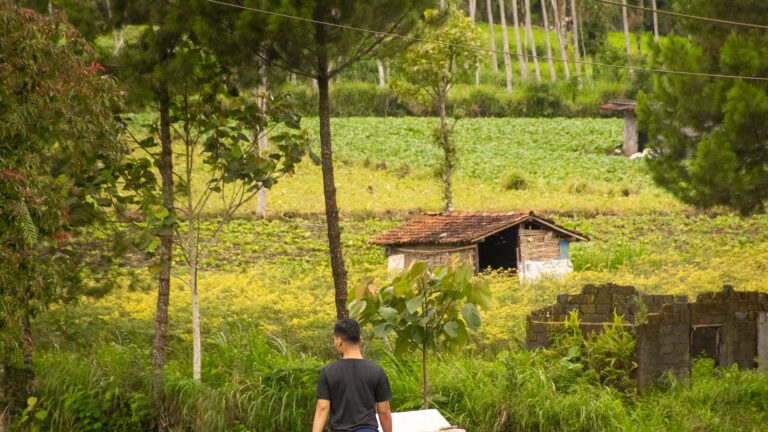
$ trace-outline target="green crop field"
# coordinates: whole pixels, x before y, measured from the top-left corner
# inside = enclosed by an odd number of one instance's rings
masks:
[[[579,291],[585,283],[615,282],[634,285],[643,292],[689,294],[717,290],[726,282],[744,290],[764,290],[768,264],[768,216],[744,218],[722,212],[703,213],[680,203],[653,184],[644,163],[612,155],[621,142],[621,120],[611,119],[467,119],[458,123],[460,162],[456,184],[457,210],[531,209],[551,215],[557,222],[585,233],[592,241],[571,248],[576,271],[564,279],[519,284],[515,275],[491,273],[480,276],[491,283],[494,303],[482,313],[483,325],[463,354],[432,360],[434,403],[453,421],[475,431],[492,431],[503,416],[515,416],[510,430],[636,430],[758,430],[768,424],[759,387],[766,377],[740,374],[721,377],[702,365],[694,388],[680,387],[651,397],[623,399],[612,390],[587,386],[554,391],[559,382],[531,378],[543,371],[522,347],[525,317],[532,309],[552,303],[558,293]],[[265,425],[257,430],[305,431],[310,414],[317,368],[334,355],[328,342],[328,323],[334,320],[332,282],[326,244],[320,169],[306,161],[293,176],[282,180],[269,194],[270,217],[264,221],[252,218],[255,202],[221,232],[220,242],[203,252],[200,283],[204,359],[202,388],[189,380],[191,331],[189,289],[174,280],[171,303],[169,387],[180,394],[177,421],[199,431]],[[114,416],[140,416],[148,403],[140,389],[146,386],[147,343],[152,337],[155,297],[153,277],[142,268],[122,268],[114,275],[127,283],[103,297],[51,310],[39,319],[36,329],[43,397],[73,405],[55,424],[81,424],[89,414],[101,423],[113,405],[125,411],[125,397],[137,413],[114,412]],[[435,118],[339,118],[332,121],[345,253],[351,285],[369,275],[381,282],[387,279],[384,251],[366,241],[419,211],[441,209],[440,186],[433,173],[440,154],[428,141]],[[396,384],[395,410],[418,408],[420,397],[416,359],[392,357],[381,341],[372,340],[365,346],[368,354],[381,361]],[[727,381],[733,390],[716,410],[689,412],[676,406],[679,397],[696,407],[714,403],[709,392]],[[526,188],[505,190],[501,179],[511,171],[526,178]],[[213,230],[218,208],[213,201],[204,230]],[[274,424],[263,417],[263,411],[281,413]],[[499,381],[519,383],[520,388],[493,385]],[[306,119],[306,127],[317,129],[317,119]],[[198,414],[224,411],[235,417]],[[583,404],[593,407],[577,415]]]

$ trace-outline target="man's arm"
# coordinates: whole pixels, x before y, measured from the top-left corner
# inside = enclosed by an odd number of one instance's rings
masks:
[[[389,401],[385,401],[377,403],[376,407],[379,417],[379,421],[383,432],[392,432],[392,421],[390,405]]]
[[[314,418],[312,432],[323,432],[327,421],[330,409],[330,401],[323,399],[318,399],[317,401],[316,410]],[[391,427],[389,431],[391,432]]]

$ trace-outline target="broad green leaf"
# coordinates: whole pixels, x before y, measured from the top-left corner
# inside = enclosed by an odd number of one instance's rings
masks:
[[[30,396],[27,400],[27,409],[31,409],[35,407],[37,405],[38,399],[38,398],[34,396]]]
[[[350,302],[349,307],[349,313],[351,318],[358,320],[360,320],[362,313],[367,305],[367,302],[364,300],[359,300],[355,299]]]
[[[472,303],[466,303],[462,309],[461,313],[465,321],[469,327],[473,331],[478,329],[481,325],[480,314],[476,306]]]
[[[373,327],[374,335],[379,338],[383,339],[387,337],[388,334],[391,329],[390,325],[387,323],[381,323],[379,324],[378,324]]]
[[[427,263],[422,261],[414,261],[411,265],[408,272],[409,279],[415,280],[423,276],[427,272],[428,268]]]
[[[459,334],[458,332],[459,324],[457,321],[450,321],[444,325],[443,328],[444,331],[448,336],[452,338],[456,338]]]
[[[421,296],[417,296],[407,301],[406,305],[408,312],[412,314],[416,312],[422,304],[423,300]]]
[[[474,284],[474,287],[471,298],[473,302],[484,308],[489,308],[491,301],[491,293],[490,288],[488,284],[484,282],[478,282]]]
[[[386,306],[382,306],[384,307],[379,308],[379,314],[388,322],[394,324],[397,320],[399,313],[396,309]]]
[[[427,336],[425,328],[421,326],[412,326],[410,330],[410,336],[413,341],[417,344],[421,345],[426,340]]]

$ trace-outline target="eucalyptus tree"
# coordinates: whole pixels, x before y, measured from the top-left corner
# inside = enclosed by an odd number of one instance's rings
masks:
[[[509,47],[509,38],[506,20],[506,14],[504,6],[504,0],[499,0],[499,7],[502,37],[503,58],[505,69],[505,81],[507,94],[512,92],[512,76],[511,59]],[[521,75],[524,78],[526,71],[521,60]],[[516,36],[517,32],[515,32]]]
[[[334,286],[337,317],[346,317],[347,275],[343,254],[333,161],[329,87],[333,78],[352,65],[364,59],[385,57],[389,52],[382,48],[394,39],[389,34],[408,32],[419,20],[421,11],[437,2],[429,0],[376,0],[366,1],[326,0],[298,0],[294,1],[272,0],[234,0],[222,4],[210,3],[210,8],[231,9],[222,25],[233,29],[241,35],[243,40],[252,40],[264,59],[269,61],[271,66],[317,81],[320,149],[327,233]],[[281,15],[267,14],[264,11]]]
[[[114,180],[122,153],[115,114],[121,103],[121,96],[114,79],[93,58],[93,51],[60,14],[44,15],[21,7],[11,0],[0,0],[0,90],[0,244],[0,375],[4,375],[8,363],[21,363],[26,373],[26,392],[33,392],[33,334],[31,328],[35,316],[52,304],[76,299],[85,289],[83,278],[85,254],[76,244],[77,228],[97,221],[97,207],[109,203],[102,198],[114,189]],[[0,426],[5,424],[9,397],[4,381],[0,381]]]

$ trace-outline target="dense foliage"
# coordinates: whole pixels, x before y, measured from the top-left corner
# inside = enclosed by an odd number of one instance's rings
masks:
[[[746,214],[764,211],[768,197],[768,140],[768,85],[763,81],[665,75],[657,75],[655,79],[654,91],[640,98],[639,110],[641,122],[647,129],[655,155],[650,164],[656,181],[684,201],[702,207],[725,205]],[[765,32],[743,27],[698,22],[682,24],[687,36],[671,36],[652,52],[656,64],[670,69],[743,76],[764,77],[768,71],[765,49],[767,38]],[[678,1],[680,8],[693,15],[714,16],[729,20],[747,22],[754,21],[754,17],[768,15],[768,4],[758,0],[745,0],[733,2],[716,2],[700,0]]]

